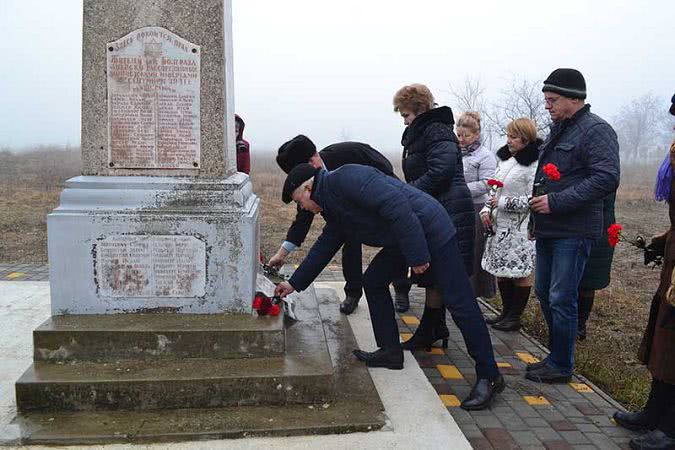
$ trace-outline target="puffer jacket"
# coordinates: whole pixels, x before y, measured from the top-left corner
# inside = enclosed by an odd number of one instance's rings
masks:
[[[475,212],[471,194],[465,182],[461,153],[453,129],[454,121],[451,109],[447,106],[432,109],[417,116],[404,132],[402,139],[403,151],[402,166],[406,181],[413,186],[433,196],[445,207],[457,230],[457,240],[468,274],[472,274],[473,262],[473,249],[475,222]]]
[[[551,132],[539,150],[539,159],[534,182],[544,181],[551,214],[532,213],[534,237],[539,238],[580,238],[597,239],[601,237],[603,229],[611,224],[603,224],[603,199],[618,189],[620,174],[619,147],[616,133],[608,123],[590,111],[590,105],[586,105],[570,118],[552,125]],[[549,163],[556,165],[561,176],[559,181],[547,180],[542,168]]]

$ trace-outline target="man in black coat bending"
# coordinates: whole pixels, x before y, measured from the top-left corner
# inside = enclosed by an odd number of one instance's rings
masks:
[[[386,175],[395,177],[392,166],[388,159],[368,144],[357,142],[343,142],[330,145],[318,152],[313,142],[304,135],[299,135],[280,146],[276,160],[281,169],[287,174],[300,163],[308,163],[317,169],[334,170],[346,164],[356,164],[374,167]],[[353,313],[362,295],[362,259],[361,244],[346,241],[342,250],[342,267],[345,280],[345,299],[339,310],[346,315]],[[274,256],[267,263],[273,267],[281,267],[289,254],[301,246],[307,235],[312,224],[314,215],[298,207],[295,219],[289,229],[286,238]],[[411,284],[404,278],[394,283],[396,294],[396,307],[399,312],[406,312],[409,306],[408,294]]]

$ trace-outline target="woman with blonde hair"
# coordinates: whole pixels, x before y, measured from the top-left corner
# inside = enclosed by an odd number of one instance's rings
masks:
[[[518,118],[507,125],[507,144],[497,151],[497,164],[495,179],[503,182],[503,187],[492,191],[487,203],[480,213],[481,220],[488,235],[482,260],[482,267],[488,272],[497,277],[497,282],[503,305],[502,312],[494,319],[487,319],[493,328],[504,331],[515,331],[521,327],[521,316],[527,304],[533,282],[531,275],[534,269],[535,255],[535,242],[528,239],[529,198],[532,192],[538,160],[538,148],[542,141],[537,136],[535,123],[530,118]]]
[[[471,275],[473,263],[474,210],[470,192],[464,180],[462,161],[457,139],[453,131],[454,119],[451,109],[447,106],[435,107],[434,97],[426,85],[412,84],[398,90],[393,98],[394,111],[399,112],[406,127],[402,137],[403,154],[402,159],[402,166],[406,182],[433,196],[444,206],[457,229],[458,243],[467,273]],[[433,286],[430,276],[423,276],[416,279],[418,286],[426,288],[426,299],[424,312],[420,324],[412,338],[403,344],[404,349],[426,348],[439,339],[447,346],[448,331],[445,321],[445,310],[443,300]]]
[[[456,127],[462,158],[464,177],[471,194],[475,212],[476,233],[474,243],[473,273],[471,277],[471,281],[476,297],[491,298],[495,296],[495,277],[481,268],[481,260],[484,250],[486,237],[481,225],[480,212],[488,198],[489,187],[487,181],[495,176],[496,159],[494,154],[482,144],[481,133],[481,118],[478,112],[470,111],[462,114],[458,120]]]

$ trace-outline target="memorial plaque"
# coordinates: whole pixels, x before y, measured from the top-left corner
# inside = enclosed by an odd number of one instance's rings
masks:
[[[189,42],[162,27],[145,27],[134,31],[116,41],[107,44],[108,140],[108,164],[110,168],[167,169],[199,169],[200,162],[200,47]]]
[[[206,248],[204,242],[193,236],[127,235],[107,237],[97,242],[94,251],[97,284],[100,295],[111,297],[199,297],[205,295],[206,271]]]

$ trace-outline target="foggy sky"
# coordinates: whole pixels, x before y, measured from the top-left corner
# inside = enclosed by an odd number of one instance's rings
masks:
[[[465,77],[479,78],[488,89],[488,100],[495,100],[514,75],[542,81],[556,67],[573,67],[581,70],[587,80],[588,100],[594,111],[609,120],[623,104],[650,91],[662,98],[665,111],[675,90],[675,41],[672,36],[675,2],[668,0],[608,0],[559,2],[478,0],[472,2],[376,0],[313,1],[309,0],[233,0],[235,96],[236,110],[247,121],[246,134],[253,151],[277,148],[283,141],[299,133],[308,134],[320,147],[344,139],[365,141],[384,151],[398,151],[403,121],[392,111],[392,95],[402,85],[420,81],[430,86],[439,103],[453,105],[447,92],[449,83],[461,85]],[[80,144],[81,25],[82,0],[0,0],[0,146],[17,148],[39,144]]]

